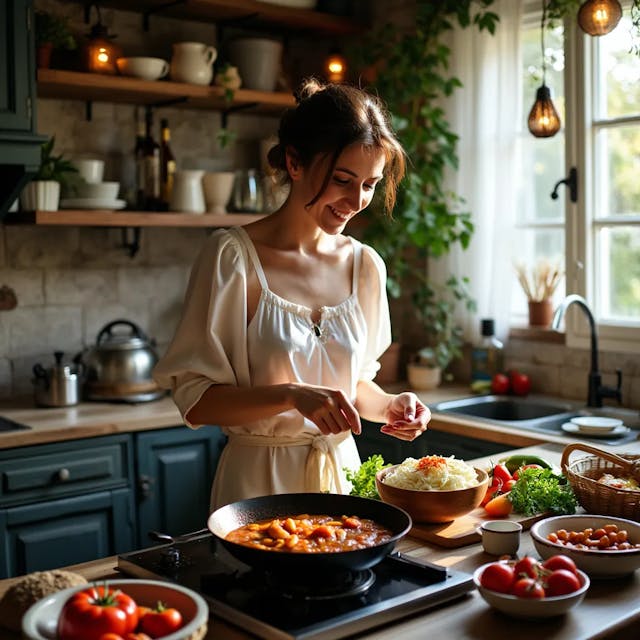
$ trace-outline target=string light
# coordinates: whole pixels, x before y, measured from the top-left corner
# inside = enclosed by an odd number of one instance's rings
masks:
[[[592,36],[600,36],[609,33],[616,27],[622,16],[622,8],[618,0],[588,0],[580,6],[577,17],[578,23],[582,30]]]
[[[334,49],[329,55],[325,61],[325,74],[328,81],[337,83],[345,81],[347,68],[347,62],[343,55],[338,51]]]

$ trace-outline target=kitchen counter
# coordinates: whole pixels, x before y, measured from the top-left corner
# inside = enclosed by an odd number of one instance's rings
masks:
[[[519,640],[579,640],[612,638],[618,640],[637,638],[640,627],[640,572],[620,579],[593,581],[583,603],[564,616],[546,621],[539,620],[534,622],[515,620],[491,609],[475,591],[453,602],[363,634],[357,637],[369,640],[387,640],[392,633],[395,640],[423,640],[426,635],[444,640],[470,638],[481,640],[510,640],[516,636]],[[479,566],[495,559],[484,552],[478,543],[456,549],[442,548],[407,536],[399,545],[398,549],[412,556],[470,573]],[[116,558],[111,557],[67,568],[81,573],[90,580],[117,577]],[[213,617],[210,622],[207,640],[250,640],[252,636]],[[543,456],[553,462],[559,462],[563,447],[555,444],[527,448],[525,452]],[[535,552],[529,534],[524,532],[519,555]],[[0,596],[15,579],[0,580]],[[4,640],[18,640],[19,636],[6,632],[0,636]],[[488,464],[488,457],[472,461],[477,465]]]

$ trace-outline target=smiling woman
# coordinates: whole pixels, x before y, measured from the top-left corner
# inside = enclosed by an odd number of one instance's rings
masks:
[[[204,424],[221,425],[228,437],[214,482],[211,500],[212,508],[261,495],[304,492],[348,493],[351,487],[343,471],[361,466],[354,438],[361,434],[361,417],[384,425],[381,432],[402,440],[412,441],[424,431],[431,413],[414,393],[387,394],[373,382],[381,355],[390,344],[390,324],[385,285],[385,265],[376,251],[343,233],[346,223],[369,205],[380,183],[388,210],[394,206],[397,185],[404,173],[405,156],[391,129],[383,103],[362,90],[343,84],[323,85],[313,80],[304,82],[297,95],[297,106],[282,116],[277,143],[269,150],[268,161],[289,193],[283,205],[272,214],[246,226],[213,233],[193,269],[183,317],[168,352],[156,368],[156,379],[171,390],[186,423],[194,429]]]

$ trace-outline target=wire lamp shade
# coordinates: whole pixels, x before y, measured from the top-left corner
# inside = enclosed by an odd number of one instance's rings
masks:
[[[618,0],[588,0],[580,6],[577,18],[579,26],[583,31],[592,36],[599,36],[607,34],[615,28],[620,20],[622,15],[622,9]]]
[[[554,136],[559,130],[561,125],[559,116],[552,101],[550,89],[544,84],[536,91],[536,100],[529,114],[528,121],[528,127],[530,132],[536,137],[544,138]]]

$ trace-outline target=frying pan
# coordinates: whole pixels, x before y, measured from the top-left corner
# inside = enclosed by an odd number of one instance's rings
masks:
[[[339,570],[355,571],[370,568],[384,559],[393,549],[397,541],[404,537],[412,526],[411,518],[404,510],[381,501],[346,495],[322,493],[294,493],[263,496],[228,504],[214,511],[208,518],[208,529],[235,558],[252,567],[275,572],[302,573],[307,576]],[[228,533],[237,528],[253,522],[288,516],[296,516],[302,514],[339,516],[347,515],[370,519],[392,531],[391,540],[368,548],[341,552],[321,553],[299,553],[279,552],[248,547],[225,539]]]

